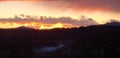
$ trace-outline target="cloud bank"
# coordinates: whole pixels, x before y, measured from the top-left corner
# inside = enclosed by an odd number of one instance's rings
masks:
[[[97,25],[99,24],[92,19],[93,18],[86,18],[85,16],[81,16],[81,18],[79,19],[74,19],[70,17],[60,17],[56,18],[52,17],[40,16],[39,17],[27,15],[21,15],[19,16],[15,15],[14,18],[0,18],[0,27],[7,28],[13,28],[22,26],[29,27],[37,29],[44,29],[59,28],[71,28],[75,27],[88,26],[93,25]],[[120,21],[113,19],[111,19],[111,20],[106,23],[106,24],[111,25],[119,25],[115,23],[117,22],[118,24],[119,22]]]
[[[38,22],[50,24],[61,23],[63,23],[70,24],[78,26],[83,26],[94,25],[98,24],[91,18],[85,18],[84,16],[79,19],[79,20],[71,18],[72,17],[61,17],[57,18],[51,17],[42,16],[38,17],[34,16],[24,15],[16,16],[16,14],[14,18],[12,18],[0,19],[0,21],[6,21],[13,22],[11,21],[15,22],[24,21],[28,21],[35,22],[33,21]]]
[[[97,11],[95,10],[100,11],[112,11],[116,12],[120,11],[120,6],[119,8],[120,2],[119,4],[120,0],[0,0],[1,1],[37,1],[38,2],[45,1],[56,2],[52,5],[57,5],[57,7],[65,8],[69,9],[78,10],[82,10],[93,11]],[[58,6],[58,4],[59,4],[59,5]]]
[[[64,5],[66,5],[65,8],[68,8],[76,10],[80,10],[83,9],[81,10],[94,11],[114,11],[115,12],[120,11],[120,6],[119,8],[120,2],[119,4],[120,0],[61,0],[64,1],[63,4]]]

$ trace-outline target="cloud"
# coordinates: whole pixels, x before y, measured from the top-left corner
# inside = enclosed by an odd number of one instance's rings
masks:
[[[110,21],[105,24],[105,25],[112,26],[119,26],[120,28],[120,21],[113,19],[110,20]]]
[[[51,2],[51,4],[52,6],[61,8],[65,9],[69,9],[83,11],[81,10],[94,11],[112,11],[116,12],[120,11],[120,6],[119,8],[120,2],[119,4],[120,0],[0,0],[1,1],[33,1],[42,2],[40,1],[44,2],[42,1],[47,2],[45,1],[56,2],[52,4]]]
[[[55,18],[43,16],[42,15],[39,19],[39,22],[47,23],[52,24],[59,23],[72,24],[74,26],[86,26],[93,25],[97,25],[97,24],[92,18],[88,18],[88,19],[84,17],[85,18],[81,17],[81,19],[77,20],[78,19],[74,19],[70,17],[63,17]],[[32,17],[28,19],[33,19]],[[35,20],[36,19],[34,19],[34,20]]]
[[[108,22],[120,22],[118,20],[112,19]]]
[[[90,11],[88,10],[93,11],[91,10],[95,11],[97,10],[100,11],[120,11],[120,6],[119,8],[120,2],[119,4],[120,0],[62,0],[65,2],[62,4],[66,5],[66,8],[68,8],[76,10],[82,10],[80,9],[85,10]]]
[[[52,4],[51,2],[51,5],[55,7],[55,6],[58,7],[67,9],[80,10],[78,11],[82,10],[93,11],[114,11],[115,12],[120,11],[120,6],[119,8],[120,2],[119,4],[120,0],[0,0],[1,1],[33,1],[42,2],[40,1],[44,2],[42,1],[47,2],[45,1],[56,2]]]
[[[120,2],[119,4],[120,0],[43,0],[44,2],[49,1],[50,5],[48,3],[48,6],[52,6],[53,8],[53,6],[60,9],[60,8],[64,10],[68,9],[69,11],[69,9],[77,11],[84,11],[82,10],[87,11],[108,11],[119,12],[120,10],[120,6],[119,8]],[[50,3],[53,2],[55,3]],[[38,1],[40,0],[36,0]]]
[[[70,24],[77,26],[86,26],[93,25],[97,25],[97,23],[92,19],[91,18],[80,20],[73,19],[69,17],[60,17],[58,18],[50,18],[40,19],[41,22],[50,23],[54,24],[55,23],[59,23],[57,22]]]
[[[5,19],[0,19],[1,22],[19,22],[17,23],[24,22],[35,22],[48,24],[52,24],[61,23],[66,24],[70,24],[74,27],[75,26],[87,26],[91,25],[95,25],[99,24],[97,23],[91,18],[83,18],[83,17],[80,19],[79,20],[68,17],[61,17],[57,18],[51,17],[42,16],[38,17],[26,15],[22,15],[18,16],[14,15],[16,16],[13,18],[5,18],[7,19],[3,18]]]
[[[41,0],[0,0],[1,1],[43,1]]]

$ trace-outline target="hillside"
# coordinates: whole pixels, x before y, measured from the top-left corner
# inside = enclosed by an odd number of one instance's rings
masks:
[[[120,27],[118,26],[103,25],[99,25],[97,26],[92,26],[76,28],[68,29],[59,29],[43,30],[39,30],[23,27],[12,29],[0,29],[0,58],[119,58],[120,52],[120,32]]]

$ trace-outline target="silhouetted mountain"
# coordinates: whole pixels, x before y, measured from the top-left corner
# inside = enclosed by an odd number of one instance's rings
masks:
[[[33,28],[25,27],[26,26],[21,26],[16,29],[18,29],[29,30],[33,30]]]
[[[37,30],[33,29],[27,30],[25,29],[30,29],[25,27],[21,27],[14,29],[0,29],[0,58],[120,58],[120,27],[116,26],[100,25],[96,26],[92,26],[76,28],[66,29],[60,29],[42,30]]]

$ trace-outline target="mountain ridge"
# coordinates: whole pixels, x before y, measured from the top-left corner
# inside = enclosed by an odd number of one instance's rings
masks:
[[[120,41],[120,35],[119,37],[120,31],[120,27],[118,26],[99,25],[94,25],[94,26],[83,27],[67,29],[61,28],[63,29],[57,29],[45,30],[41,30],[33,29],[27,30],[23,28],[22,29],[17,28],[13,29],[0,29],[0,57],[13,58],[67,58],[65,57],[72,58],[92,58],[97,57],[101,58],[102,57],[107,58],[111,58],[118,57],[119,58],[120,50],[119,52],[120,46],[119,47]],[[60,44],[63,47],[58,48]],[[50,51],[48,52],[43,52],[45,51]],[[52,51],[53,50],[55,51]]]

